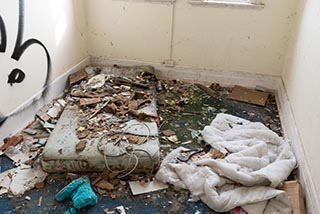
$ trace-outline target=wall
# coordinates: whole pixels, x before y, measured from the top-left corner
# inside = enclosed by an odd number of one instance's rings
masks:
[[[0,0],[0,14],[2,21],[0,35],[0,96],[0,115],[2,118],[14,114],[17,108],[31,98],[44,87],[61,75],[88,55],[87,50],[87,40],[84,4],[84,0],[31,0],[27,1],[21,0]],[[46,96],[46,89],[43,96]]]
[[[88,23],[89,53],[96,58],[128,59],[147,62],[160,63],[167,59],[174,59],[177,65],[227,71],[240,71],[264,74],[281,75],[285,52],[289,38],[292,20],[295,15],[296,0],[268,0],[264,9],[256,9],[208,6],[196,6],[189,4],[187,0],[177,0],[174,4],[133,0],[91,0],[86,2]]]
[[[172,14],[172,5],[168,3],[156,3],[139,1],[103,0],[91,0],[86,1],[88,28],[89,52],[91,56],[98,57],[103,57],[119,59],[127,59],[150,62],[159,62],[170,57],[171,26]]]
[[[297,128],[298,128],[304,151],[306,160],[310,170],[312,178],[316,188],[317,195],[320,196],[320,178],[319,157],[320,145],[319,141],[320,119],[319,104],[320,106],[320,62],[319,58],[320,54],[320,22],[315,20],[320,20],[320,1],[316,0],[301,0],[298,9],[299,14],[297,18],[296,27],[289,48],[285,67],[283,75],[284,82],[294,116]],[[319,210],[315,210],[316,214]]]

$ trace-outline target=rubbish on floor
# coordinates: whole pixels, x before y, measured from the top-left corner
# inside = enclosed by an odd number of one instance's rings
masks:
[[[102,87],[103,86],[104,86],[106,79],[106,75],[104,74],[100,74],[98,75],[97,75],[88,80],[87,85],[89,88],[90,89],[97,89]]]
[[[38,200],[37,206],[40,207],[41,207],[43,198],[43,196],[40,196]]]
[[[41,196],[33,196],[31,202],[39,206],[41,210],[48,205],[49,198],[44,196],[42,190],[52,194],[56,189],[52,190],[51,184],[56,181],[61,182],[74,180],[80,177],[82,172],[95,172],[90,174],[92,189],[101,196],[101,203],[106,204],[111,197],[117,203],[129,194],[132,189],[128,181],[141,181],[148,180],[158,168],[160,163],[160,150],[163,156],[181,145],[188,147],[189,152],[178,153],[167,159],[174,160],[173,163],[189,165],[207,159],[223,160],[234,154],[226,149],[219,150],[211,148],[209,152],[203,151],[205,147],[197,130],[201,130],[207,124],[220,112],[229,112],[236,115],[243,115],[248,118],[261,121],[272,129],[281,134],[280,120],[276,119],[277,111],[274,97],[271,93],[265,108],[229,101],[225,98],[231,93],[231,88],[221,87],[217,84],[213,84],[209,87],[204,86],[199,88],[192,83],[187,83],[174,80],[161,80],[161,89],[156,93],[156,79],[153,71],[145,70],[142,66],[126,67],[130,75],[120,72],[119,65],[112,68],[99,69],[90,67],[86,69],[87,73],[76,82],[72,83],[63,96],[44,106],[37,114],[36,121],[29,125],[21,134],[22,141],[13,147],[15,152],[28,158],[24,159],[18,156],[15,164],[22,170],[30,170],[37,165],[40,157],[43,169],[49,172],[68,172],[66,173],[50,174],[45,181],[35,181],[34,187],[40,192]],[[125,203],[131,200],[140,200],[139,197],[145,197],[144,206],[161,208],[162,213],[176,213],[181,210],[190,209],[197,213],[206,213],[210,208],[198,202],[193,210],[193,204],[187,203],[189,195],[187,190],[176,191],[170,188],[163,191],[151,193],[149,182],[147,187],[141,189],[141,182],[136,182],[139,191],[143,190],[150,193],[145,196],[134,196],[124,199]],[[0,174],[0,193],[10,193],[11,174],[3,179]],[[88,79],[101,74],[104,78],[104,85],[95,80],[89,86]],[[92,104],[81,105],[86,99],[100,101]],[[18,205],[17,210],[29,212],[29,208]],[[77,209],[73,206],[65,213],[76,213]],[[103,206],[96,206],[90,209],[98,212]],[[203,184],[201,179],[194,182],[200,186]],[[56,205],[49,209],[56,209],[63,212]],[[173,143],[169,144],[167,137],[171,137]],[[178,158],[182,159],[186,157],[186,162],[180,162]],[[49,145],[42,151],[48,140]],[[159,147],[159,137],[163,144]],[[119,213],[113,210],[107,213]],[[159,125],[162,131],[159,135]],[[174,174],[167,174],[168,178]],[[219,194],[222,189],[218,188]],[[232,124],[227,125],[232,128]],[[169,200],[160,200],[164,198]]]
[[[129,184],[133,195],[137,195],[152,192],[162,190],[168,188],[168,185],[167,185],[163,183],[158,181],[159,180],[154,179],[153,181],[143,182],[145,181],[139,182],[141,181],[130,181]]]
[[[304,196],[301,185],[297,180],[293,180],[295,181],[288,181],[284,182],[283,186],[282,186],[279,188],[287,192],[288,195],[290,200],[293,212],[291,213],[296,214],[305,214],[306,212],[306,211],[304,203]]]
[[[33,135],[37,134],[37,131],[33,129],[27,128],[29,129],[24,129],[23,131],[28,134],[31,135]]]
[[[54,103],[53,107],[48,110],[47,114],[52,118],[57,118],[60,113],[62,109],[62,106],[57,102],[58,103]]]
[[[267,92],[263,92],[254,90],[239,86],[235,86],[232,91],[232,93],[227,97],[230,99],[243,102],[254,104],[261,106],[265,106],[266,104],[266,102],[269,96],[269,93]]]
[[[48,174],[45,172],[40,168],[26,168],[22,166],[20,166],[4,172],[3,171],[0,175],[0,195],[7,193],[9,193],[15,195],[21,195],[25,192],[34,188],[36,184],[36,183],[43,182]]]
[[[291,172],[296,166],[296,160],[288,142],[270,130],[261,123],[257,122],[250,122],[241,118],[226,114],[218,114],[212,122],[210,126],[206,126],[202,132],[202,137],[205,142],[213,148],[206,154],[191,158],[191,162],[186,163],[180,162],[176,158],[181,152],[187,148],[180,147],[174,150],[164,159],[158,172],[155,177],[162,182],[172,184],[179,188],[188,189],[191,193],[191,197],[194,201],[201,200],[214,210],[218,212],[224,212],[229,211],[239,206],[249,213],[290,213],[291,208],[287,193],[281,190],[275,189],[282,182],[287,179]],[[222,158],[216,158],[211,157],[211,150],[217,150],[226,156]]]
[[[217,92],[208,87],[205,86],[200,84],[195,84],[195,85],[206,93],[210,96],[212,97],[216,97],[217,96]]]
[[[15,165],[19,165],[26,162],[30,159],[28,155],[29,154],[26,154],[19,150],[15,147],[10,146],[10,147],[5,150],[4,153],[4,154],[12,160]]]
[[[66,106],[60,117],[45,146],[41,161],[44,170],[48,172],[100,172],[107,168],[111,170],[123,170],[122,176],[129,175],[134,172],[153,172],[160,164],[160,150],[158,137],[158,118],[156,109],[155,90],[154,83],[144,75],[142,80],[137,80],[133,72],[128,73],[128,75],[118,76],[114,74],[108,74],[101,70],[99,74],[92,68],[87,68],[89,80],[85,79],[71,86],[70,93],[66,92],[65,96],[71,98],[67,102]],[[141,87],[145,89],[142,92]]]
[[[83,140],[79,141],[79,142],[76,146],[76,153],[80,153],[81,152],[85,149],[87,142],[86,140]]]
[[[176,135],[176,132],[173,131],[169,129],[168,130],[164,130],[162,131],[163,135],[164,135],[168,137],[175,135]]]
[[[20,135],[14,135],[16,136],[9,137],[5,139],[4,138],[4,143],[0,146],[0,150],[3,151],[7,149],[8,147],[13,146],[13,147],[22,142],[23,141],[23,137]]]
[[[73,206],[74,208],[79,209],[83,208],[89,205],[93,206],[94,205],[98,203],[98,198],[91,188],[90,180],[88,176],[84,176],[82,177],[77,179],[73,181],[61,190],[56,194],[55,199],[58,201],[62,201],[69,198],[72,200]],[[75,209],[72,209],[68,211],[72,213],[73,213]]]
[[[118,214],[126,214],[125,209],[123,206],[119,206],[115,208],[115,209],[117,213]]]
[[[85,79],[87,79],[88,75],[86,71],[82,70],[81,70],[77,72],[74,72],[76,73],[70,75],[69,78],[69,84],[72,85],[73,85],[80,82]]]
[[[167,137],[168,141],[172,142],[170,143],[175,143],[175,144],[179,142],[179,140],[177,136],[178,135],[173,135],[169,137]]]

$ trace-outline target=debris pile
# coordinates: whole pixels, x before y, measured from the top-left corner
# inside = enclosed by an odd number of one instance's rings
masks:
[[[69,78],[69,88],[64,91],[64,95],[41,108],[37,113],[34,121],[20,133],[7,138],[0,147],[1,154],[10,158],[15,167],[0,174],[0,194],[17,195],[22,196],[24,192],[34,188],[41,189],[57,181],[63,182],[66,186],[56,196],[56,201],[72,200],[72,206],[64,213],[76,213],[80,209],[88,205],[95,205],[103,197],[110,197],[114,200],[121,197],[127,197],[129,192],[135,198],[145,194],[154,204],[162,195],[150,195],[162,189],[171,198],[162,209],[165,213],[180,213],[185,203],[201,200],[216,211],[229,211],[233,209],[234,213],[267,213],[260,210],[274,211],[271,204],[278,203],[283,212],[291,210],[285,192],[275,188],[288,177],[295,165],[295,159],[287,142],[281,138],[281,127],[274,96],[259,86],[259,92],[241,87],[229,88],[214,83],[209,86],[183,82],[176,80],[157,80],[153,66],[115,66],[102,69],[93,67],[72,74]],[[118,206],[111,209],[103,208],[104,214],[125,213],[128,207]],[[190,190],[190,200],[187,191],[168,188],[167,182],[178,188]],[[37,202],[39,208],[45,196],[41,196]],[[160,146],[163,159],[160,167]],[[248,121],[260,121],[265,124],[253,123]],[[27,195],[26,201],[33,200]],[[296,185],[294,191],[299,192]],[[282,188],[288,188],[289,183]]]

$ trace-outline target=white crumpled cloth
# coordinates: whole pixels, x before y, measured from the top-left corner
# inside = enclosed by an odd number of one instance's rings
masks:
[[[210,126],[206,126],[202,132],[203,139],[213,148],[223,153],[229,153],[224,159],[205,158],[191,163],[185,163],[176,161],[176,157],[186,148],[180,147],[172,151],[164,160],[156,176],[157,179],[165,183],[170,183],[177,187],[190,190],[193,201],[201,200],[214,210],[218,212],[226,212],[240,206],[250,214],[291,213],[291,206],[286,192],[275,188],[285,180],[296,166],[296,160],[288,141],[280,137],[261,123],[248,121],[228,114],[218,114],[212,122]]]

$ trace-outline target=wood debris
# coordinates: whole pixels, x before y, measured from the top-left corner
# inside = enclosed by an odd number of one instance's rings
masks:
[[[83,80],[87,79],[88,77],[88,75],[86,71],[82,70],[80,71],[79,71],[75,73],[70,75],[69,78],[69,84],[72,85],[73,85],[82,81]]]
[[[1,145],[0,150],[3,151],[7,149],[8,147],[13,146],[13,147],[22,142],[23,141],[23,137],[20,135],[15,135],[11,137],[9,137],[4,139],[4,144]]]
[[[176,132],[173,131],[169,129],[165,130],[162,131],[163,135],[167,136],[168,137],[175,135],[176,135]]]
[[[86,147],[87,141],[85,140],[81,140],[76,146],[76,153],[79,153],[83,151]]]
[[[80,101],[80,106],[85,106],[95,104],[102,102],[101,98],[81,98]]]

